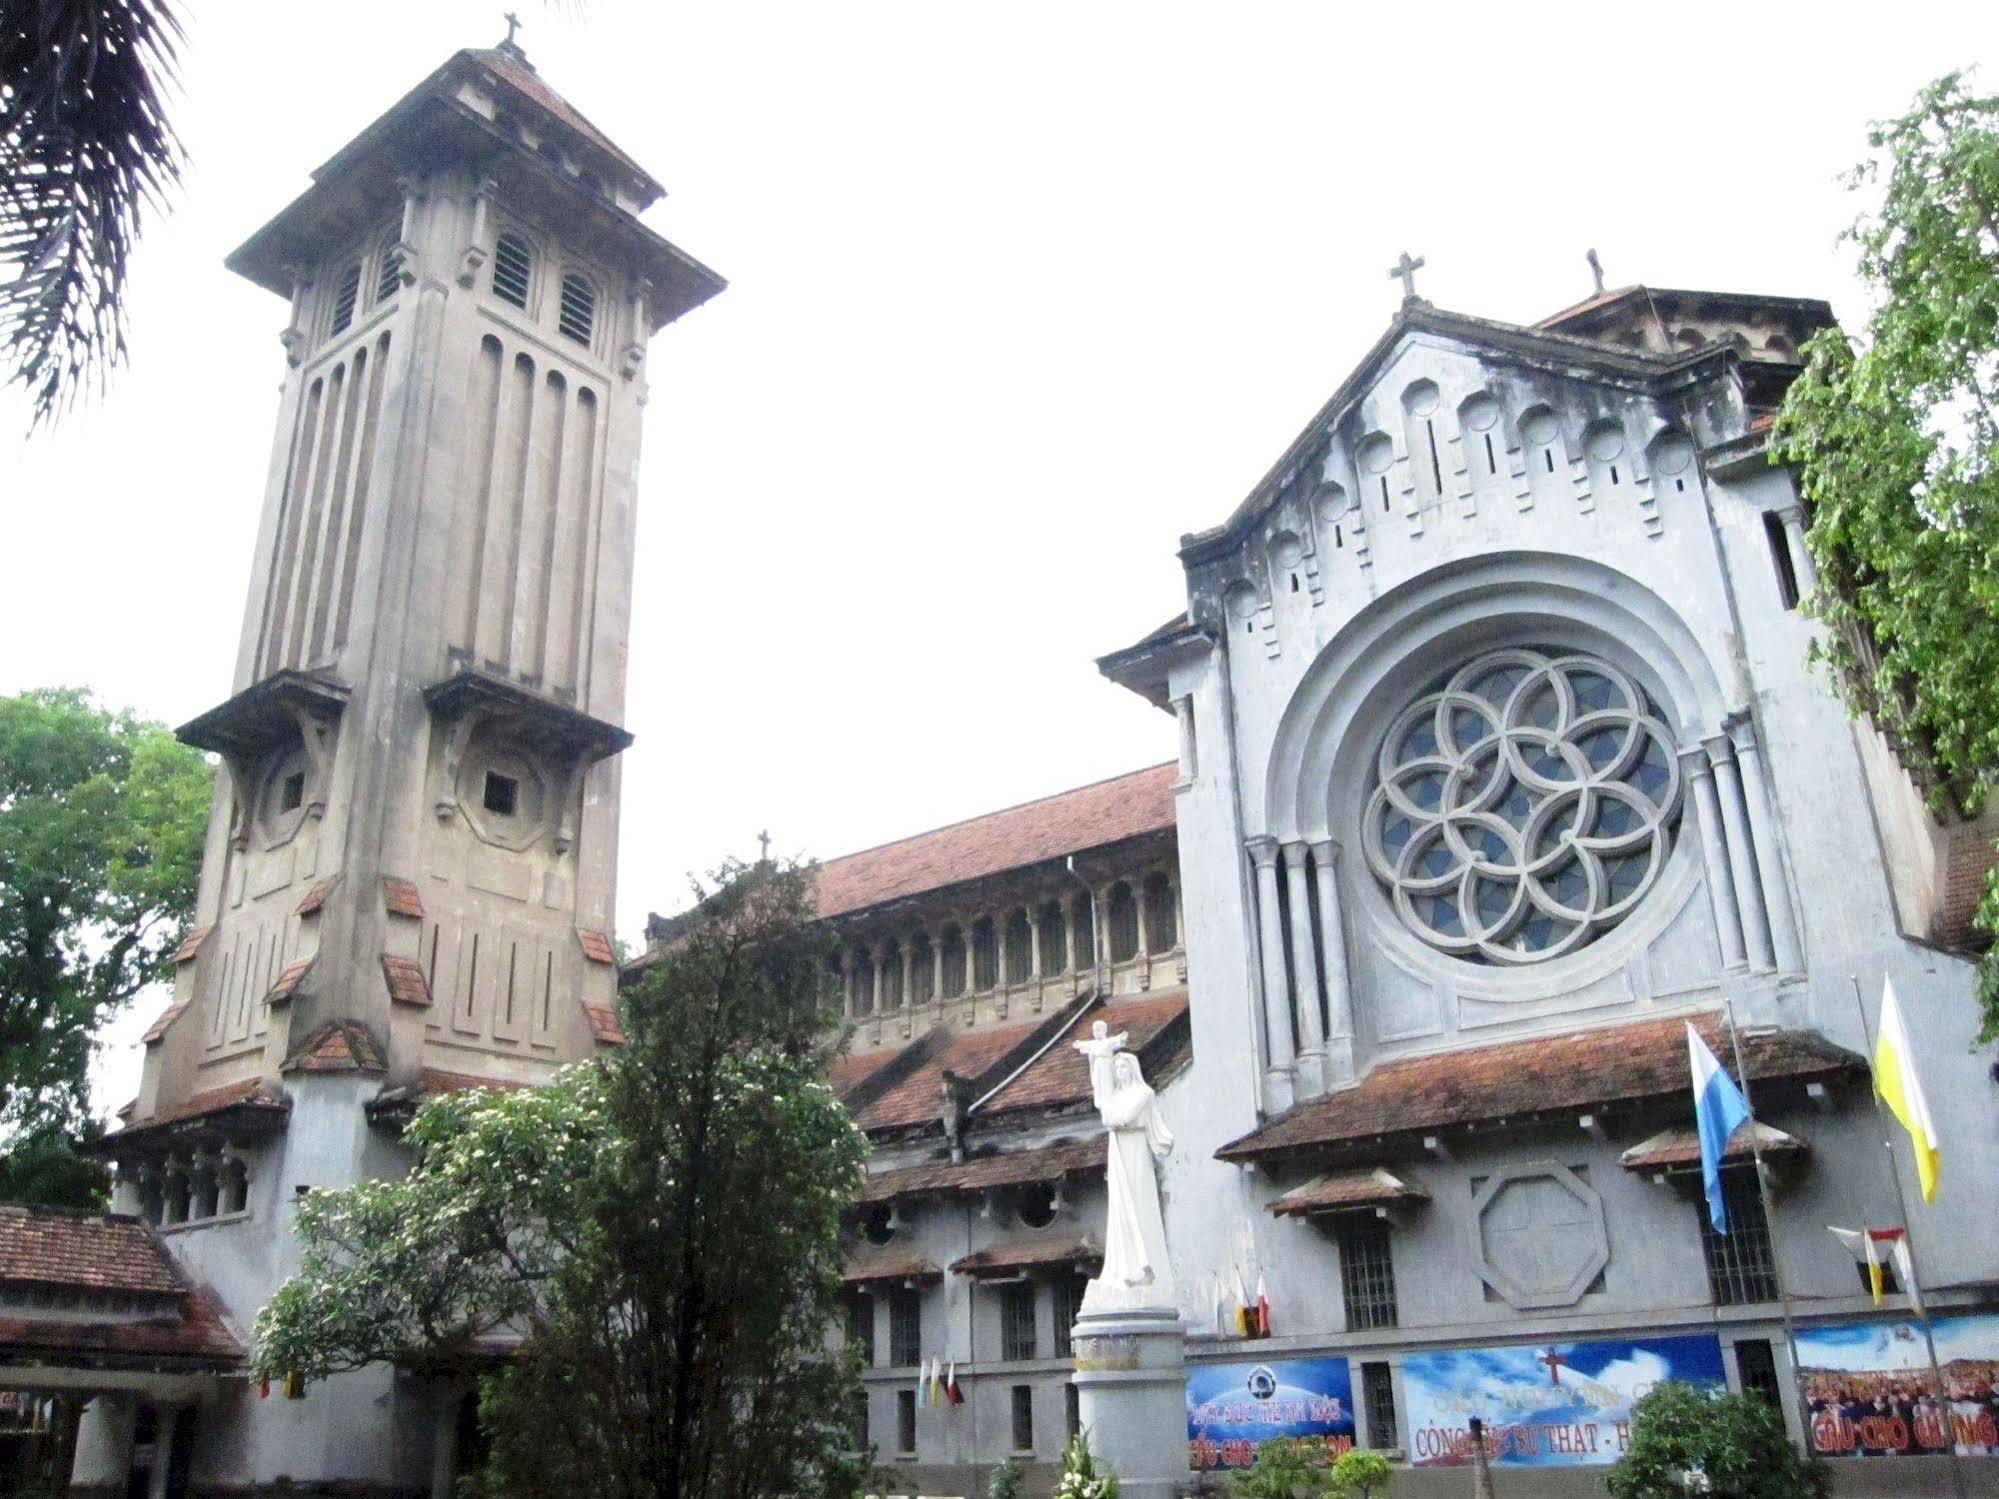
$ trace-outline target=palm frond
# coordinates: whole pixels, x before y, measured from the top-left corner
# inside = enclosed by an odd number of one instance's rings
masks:
[[[163,97],[172,82],[181,29],[166,0],[0,0],[0,278],[0,358],[9,382],[27,388],[37,426],[60,413],[87,387],[100,388],[126,352],[123,294],[130,253],[146,209],[160,207],[179,176],[183,150],[166,114]]]

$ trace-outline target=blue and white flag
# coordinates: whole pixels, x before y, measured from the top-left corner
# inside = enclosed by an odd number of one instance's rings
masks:
[[[1729,1138],[1751,1114],[1746,1099],[1690,1022],[1686,1025],[1704,1190],[1711,1222],[1716,1233],[1729,1233],[1721,1179],[1722,1160]]]

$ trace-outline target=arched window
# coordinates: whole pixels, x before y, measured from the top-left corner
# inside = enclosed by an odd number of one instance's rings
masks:
[[[983,992],[994,987],[998,979],[998,935],[992,918],[984,917],[975,922],[971,933],[972,987],[975,992]]]
[[[900,1008],[904,1001],[903,968],[902,951],[899,943],[892,939],[883,946],[880,957],[881,975],[882,1006],[885,1010]]]
[[[1075,950],[1072,961],[1077,970],[1094,967],[1096,960],[1096,947],[1093,905],[1091,898],[1085,895],[1076,897],[1072,902],[1072,916],[1075,933]]]
[[[1033,974],[1033,937],[1031,921],[1026,910],[1015,910],[1007,919],[1005,931],[1006,971],[1009,982],[1020,982]]]
[[[522,309],[527,307],[532,271],[532,251],[524,239],[512,233],[503,233],[497,239],[492,274],[493,293],[502,300]]]
[[[381,304],[395,297],[400,288],[403,262],[399,247],[399,234],[393,231],[384,237],[378,253],[378,268],[374,302]]]
[[[1170,952],[1178,943],[1175,893],[1171,880],[1162,872],[1156,871],[1147,877],[1145,884],[1145,917],[1149,951],[1156,953]]]
[[[1066,970],[1068,963],[1064,911],[1060,902],[1052,900],[1043,905],[1039,913],[1041,970],[1045,974],[1059,974]]]
[[[960,927],[953,925],[946,928],[942,941],[942,995],[947,998],[958,997],[965,993],[967,978],[967,953],[965,937]]]
[[[573,272],[564,276],[561,285],[558,319],[558,329],[562,335],[586,346],[592,343],[596,300],[596,290],[584,276]]]
[[[850,958],[848,979],[850,1013],[856,1017],[872,1013],[874,969],[870,956],[866,949],[856,949]]]
[[[912,1004],[929,1003],[936,996],[936,975],[934,949],[928,933],[920,932],[912,937],[910,944],[912,979],[910,1000]]]
[[[1139,940],[1139,913],[1137,901],[1129,884],[1120,880],[1112,889],[1109,896],[1107,917],[1109,956],[1113,963],[1127,961],[1136,954]]]
[[[358,302],[361,278],[361,266],[358,260],[344,267],[336,286],[328,335],[338,335],[351,325]]]

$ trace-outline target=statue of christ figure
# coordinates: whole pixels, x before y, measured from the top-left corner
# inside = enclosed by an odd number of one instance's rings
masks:
[[[1101,1019],[1092,1026],[1092,1039],[1072,1043],[1088,1060],[1093,1101],[1107,1130],[1107,1201],[1104,1262],[1100,1273],[1086,1288],[1082,1306],[1084,1312],[1177,1306],[1177,1290],[1167,1254],[1154,1160],[1168,1155],[1173,1137],[1161,1119],[1154,1090],[1144,1081],[1137,1057],[1125,1049],[1127,1034],[1110,1035]]]

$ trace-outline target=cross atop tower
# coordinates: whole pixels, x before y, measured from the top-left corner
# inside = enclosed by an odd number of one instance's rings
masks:
[[[507,34],[500,45],[511,50],[520,50],[516,40],[516,34],[522,23],[516,13],[510,10],[504,13],[503,18],[507,26]]]
[[[1405,249],[1401,254],[1397,264],[1389,269],[1388,276],[1392,279],[1399,278],[1403,284],[1403,293],[1405,302],[1417,299],[1414,283],[1414,273],[1426,265],[1426,260],[1420,256],[1412,259]]]

